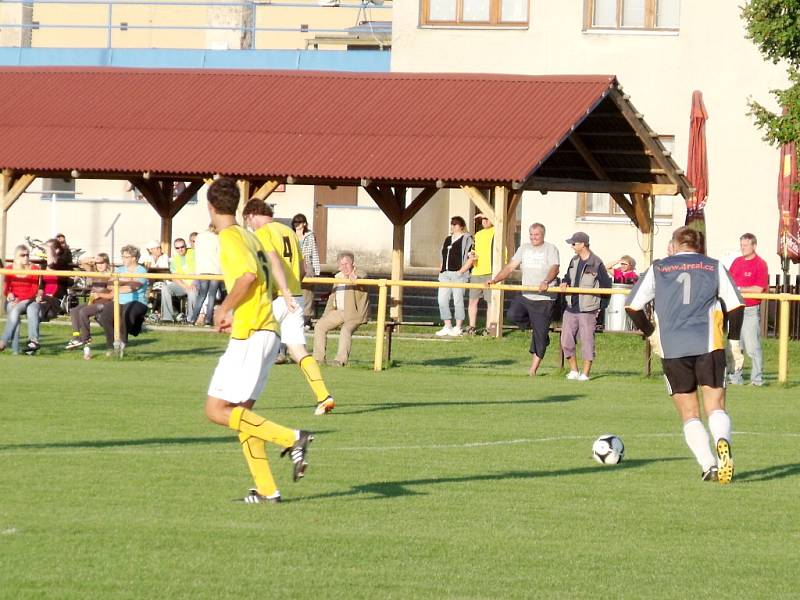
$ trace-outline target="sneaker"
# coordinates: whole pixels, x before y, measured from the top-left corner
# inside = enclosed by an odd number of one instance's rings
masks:
[[[453,327],[448,334],[449,336],[454,337],[460,337],[463,333],[461,328],[459,327]]]
[[[451,335],[452,328],[445,326],[441,329],[439,330],[434,334],[438,337],[443,337]]]
[[[764,385],[762,381],[751,381],[750,384],[752,386],[760,387]]]
[[[590,379],[591,378],[587,375],[582,373],[575,378],[578,381],[589,381]]]
[[[571,380],[578,380],[580,375],[578,371],[571,371],[567,374],[566,379]]]
[[[317,416],[322,416],[332,412],[335,407],[335,402],[333,397],[329,395],[326,399],[318,403],[315,410],[314,415]]]
[[[274,363],[277,365],[284,364],[288,363],[286,355],[282,353],[279,353],[276,357]]]
[[[65,346],[65,350],[69,350],[78,348],[84,346],[86,342],[78,338],[74,338],[68,342]]]
[[[247,496],[243,500],[245,503],[252,504],[280,503],[282,500],[279,490],[270,496],[266,496],[260,495],[256,489],[250,489]]]
[[[716,450],[718,462],[717,468],[718,470],[718,480],[720,484],[725,485],[731,483],[734,473],[734,464],[730,444],[725,438],[720,438],[716,445]]]
[[[7,345],[5,341],[0,340],[0,352],[2,352],[6,349]]]
[[[34,355],[40,348],[39,342],[34,340],[29,340],[28,344],[25,347],[24,353],[30,356]]]
[[[477,335],[477,330],[475,327],[469,326],[463,331],[464,335],[470,336],[474,336]]]
[[[293,464],[293,478],[295,482],[303,477],[308,464],[306,460],[308,445],[314,438],[310,431],[298,430],[297,438],[293,445],[284,449],[281,453],[281,457],[289,454]]]
[[[718,481],[718,471],[717,467],[712,467],[707,470],[701,473],[701,480],[705,482],[714,482]]]

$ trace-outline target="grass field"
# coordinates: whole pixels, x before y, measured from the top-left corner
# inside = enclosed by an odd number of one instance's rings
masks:
[[[595,378],[589,383],[566,381],[557,367],[557,345],[552,345],[539,378],[527,378],[527,336],[516,332],[501,340],[478,338],[443,341],[395,338],[394,367],[380,374],[370,371],[373,340],[356,340],[352,367],[323,371],[339,405],[331,416],[314,418],[311,395],[295,365],[277,366],[256,411],[279,422],[316,431],[307,478],[292,484],[289,464],[271,447],[270,458],[285,500],[282,505],[252,506],[231,501],[244,495],[251,481],[233,433],[206,422],[202,410],[206,386],[226,338],[208,333],[149,332],[133,342],[122,362],[101,356],[89,362],[57,349],[67,329],[44,326],[44,347],[39,357],[0,355],[0,598],[620,598],[786,598],[798,596],[800,433],[797,420],[800,374],[795,360],[787,387],[776,385],[776,341],[765,342],[768,387],[734,387],[729,393],[738,474],[730,487],[701,482],[660,377],[641,378],[641,339],[635,336],[599,335]],[[617,467],[600,467],[589,458],[592,440],[608,431],[623,437],[627,459]]]

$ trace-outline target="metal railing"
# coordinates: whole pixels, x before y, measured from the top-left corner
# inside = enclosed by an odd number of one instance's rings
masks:
[[[365,25],[383,23],[380,33],[385,33],[386,23],[391,21],[391,4],[366,0],[359,2],[342,2],[334,7],[320,5],[316,2],[308,3],[274,0],[243,0],[231,2],[215,1],[206,2],[185,0],[173,2],[161,0],[5,0],[0,6],[21,5],[28,16],[21,18],[19,22],[0,22],[0,30],[17,30],[29,39],[34,31],[60,30],[74,32],[76,39],[86,32],[105,32],[105,47],[109,49],[120,47],[114,44],[115,33],[143,31],[154,32],[221,32],[238,33],[242,42],[240,49],[259,49],[259,34],[333,34],[345,36],[354,27],[315,27],[303,22],[293,26],[268,25],[274,18],[274,9],[328,11],[319,15],[330,16],[332,7],[337,11],[346,10],[355,16],[353,26],[361,28]],[[206,18],[205,22],[192,24],[181,23],[180,19],[190,17],[189,13],[179,14],[181,8],[208,9],[237,9],[241,11],[239,23],[232,25],[213,24],[213,19]],[[59,10],[56,15],[36,18],[46,7],[55,5],[105,9],[105,14],[96,18],[82,17],[87,22],[77,22],[65,18],[67,10]],[[163,15],[165,23],[156,23],[131,8],[135,7],[173,9],[175,14]],[[375,46],[384,47],[388,42],[375,32]],[[206,48],[205,43],[194,46],[168,46],[173,47]],[[78,47],[72,44],[45,47]],[[262,46],[269,49],[269,35]],[[384,21],[372,21],[376,13]],[[84,47],[103,47],[95,43]]]
[[[0,279],[7,274],[42,276],[77,277],[111,280],[114,294],[114,332],[115,348],[119,347],[120,334],[119,321],[119,295],[120,279],[138,279],[161,280],[172,279],[195,280],[223,280],[223,276],[211,275],[180,275],[169,273],[107,273],[80,271],[20,270],[0,267]],[[383,371],[384,341],[384,333],[386,321],[388,289],[395,286],[410,287],[481,289],[486,287],[482,284],[458,283],[443,283],[436,281],[419,281],[380,279],[359,279],[347,282],[349,285],[378,286],[378,302],[375,349],[373,367],[375,371]],[[762,300],[776,300],[779,305],[779,330],[778,383],[788,382],[789,316],[791,302],[800,302],[800,294],[770,294],[766,293],[756,294],[742,294],[744,298],[750,298]],[[551,287],[547,291],[553,293],[582,293],[596,295],[628,294],[630,290],[618,289],[588,289],[567,287],[563,290],[559,287]],[[302,283],[315,284],[341,284],[343,280],[330,277],[306,277]],[[511,291],[541,292],[538,287],[498,284],[491,288]]]

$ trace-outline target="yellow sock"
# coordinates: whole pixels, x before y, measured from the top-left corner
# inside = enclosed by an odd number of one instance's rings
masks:
[[[298,365],[306,378],[308,383],[314,394],[318,403],[323,401],[330,395],[321,374],[317,361],[311,355],[307,355],[301,359]]]
[[[242,445],[243,452],[254,481],[258,493],[263,496],[272,496],[278,491],[267,459],[264,441],[250,435],[239,432],[239,440]]]
[[[295,430],[288,428],[267,420],[252,412],[242,407],[237,406],[232,410],[229,422],[229,427],[235,431],[253,436],[263,441],[269,441],[285,448],[293,445],[296,439]]]

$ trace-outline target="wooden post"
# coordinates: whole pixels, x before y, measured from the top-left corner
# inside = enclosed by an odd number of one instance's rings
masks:
[[[3,169],[0,181],[0,258],[4,264],[7,254],[7,228],[8,212],[13,205],[35,179],[35,176],[28,174],[23,174],[15,182],[13,179],[13,172],[9,169]],[[0,302],[0,314],[5,314],[5,302]],[[0,290],[2,290],[4,283],[4,275],[0,273]]]
[[[381,371],[383,367],[384,337],[386,309],[387,301],[387,287],[385,278],[379,281],[379,294],[377,314],[376,333],[376,342],[374,360],[374,371]]]
[[[172,218],[170,217],[162,216],[161,223],[161,237],[160,239],[162,250],[167,256],[171,256],[172,227]]]
[[[785,294],[781,294],[779,301],[779,352],[778,379],[779,383],[786,384],[788,377],[788,353],[789,331],[790,303]]]
[[[405,226],[401,223],[393,223],[393,243],[391,267],[391,280],[402,280],[404,277],[404,257],[405,235]],[[402,301],[403,297],[403,286],[391,286],[390,318],[399,324],[402,321],[403,313]]]
[[[493,263],[492,276],[497,275],[504,265],[504,253],[507,223],[507,214],[509,191],[506,187],[497,186],[495,190],[494,223],[495,228],[493,250]],[[496,288],[491,290],[491,301],[487,329],[495,328],[494,335],[498,338],[502,337],[504,305],[504,291]]]
[[[113,308],[114,312],[113,316],[114,338],[113,346],[116,357],[119,358],[121,354],[120,348],[121,342],[121,326],[120,319],[124,317],[120,313],[120,304],[119,302],[120,286],[119,276],[113,278]]]

